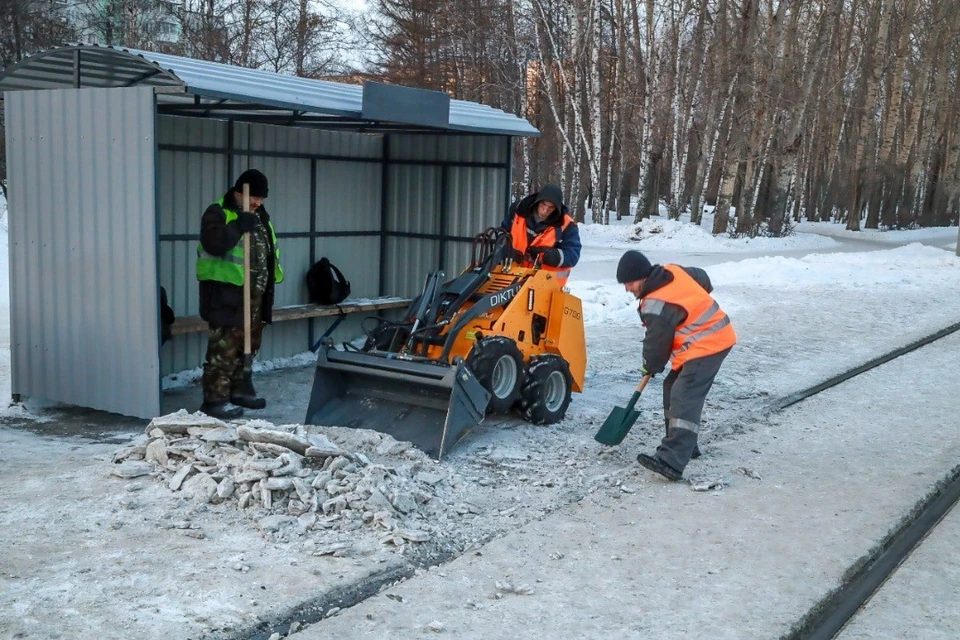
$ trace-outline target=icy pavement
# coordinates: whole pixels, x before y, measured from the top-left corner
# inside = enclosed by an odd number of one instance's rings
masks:
[[[599,425],[573,420],[548,430],[518,423],[486,426],[441,465],[402,453],[391,464],[422,462],[424,472],[439,469],[438,493],[448,495],[447,525],[432,542],[398,545],[359,527],[349,546],[316,555],[327,542],[322,530],[271,532],[234,503],[212,504],[183,499],[169,488],[170,476],[113,477],[118,446],[0,428],[0,528],[5,555],[0,560],[0,630],[29,637],[169,638],[234,637],[270,621],[298,621],[300,604],[328,600],[359,584],[393,582],[422,560],[449,550],[461,556],[308,628],[300,637],[414,637],[437,628],[453,637],[513,638],[517,628],[529,629],[528,637],[623,637],[776,638],[840,582],[847,568],[863,557],[957,461],[960,439],[951,416],[958,388],[956,379],[960,334],[955,334],[795,406],[769,421],[749,412],[738,428],[712,432],[704,457],[689,466],[688,475],[698,488],[721,485],[721,490],[694,491],[690,483],[669,484],[639,468],[632,458],[655,444],[657,428],[639,424],[624,445],[607,453],[590,439]],[[389,450],[377,461],[376,445],[341,438],[329,431],[346,451],[366,451],[374,463],[390,462]],[[733,417],[740,408],[717,402],[710,415]],[[831,360],[853,364],[854,356],[837,349]]]
[[[906,560],[856,616],[837,636],[837,640],[898,640],[909,638],[952,640],[960,637],[960,609],[957,605],[960,594],[960,509],[954,507],[911,557]]]
[[[695,484],[716,484],[723,488],[700,492],[687,483],[668,483],[634,466],[581,502],[506,535],[477,551],[425,572],[293,636],[299,640],[331,637],[408,638],[438,630],[457,638],[513,638],[522,628],[524,637],[613,638],[778,638],[789,631],[820,600],[842,583],[846,571],[876,547],[894,526],[954,467],[960,454],[960,440],[953,417],[958,384],[942,376],[960,366],[960,334],[898,359],[785,411],[752,431],[725,440],[688,469]],[[905,620],[896,624],[876,615],[852,629],[850,637],[878,637],[872,630],[889,622],[900,631],[887,637],[956,637],[945,630],[956,621],[957,577],[950,572],[933,584],[930,596],[943,598],[936,611],[951,611],[941,623],[925,617],[927,633],[917,635],[917,621]],[[899,591],[927,588],[922,571],[904,574],[905,585],[891,587],[887,602],[895,601]],[[960,550],[942,542],[926,554],[941,553],[937,560],[944,566],[958,566]],[[895,377],[899,386],[888,393],[869,393]],[[924,555],[927,571],[936,556]],[[946,540],[956,539],[956,532],[945,531]]]

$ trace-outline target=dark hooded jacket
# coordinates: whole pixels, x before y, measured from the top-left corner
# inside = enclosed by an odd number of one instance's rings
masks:
[[[501,225],[507,232],[511,230],[515,216],[521,216],[526,218],[528,233],[531,239],[537,236],[550,226],[560,227],[563,225],[564,215],[569,215],[569,208],[563,203],[561,189],[556,185],[548,184],[540,191],[529,195],[511,204]],[[572,223],[565,228],[560,235],[560,240],[555,246],[563,252],[563,267],[573,267],[578,263],[582,248],[578,227],[576,223]],[[541,222],[536,214],[537,204],[542,201],[553,203],[556,209],[545,221]]]
[[[215,281],[203,280],[199,282],[200,317],[212,325],[243,327],[243,287]],[[202,215],[200,241],[205,251],[213,255],[222,256],[242,241],[242,233],[234,221],[227,224],[224,209],[217,203],[212,203]],[[261,312],[264,322],[268,323],[272,322],[272,310],[274,302],[275,286],[274,278],[270,276],[262,300]],[[232,189],[224,195],[224,204],[233,211],[242,211],[242,205],[237,202]],[[268,273],[273,274],[275,267],[275,248],[272,241],[268,255]],[[270,216],[262,205],[255,212],[265,226],[270,220]]]
[[[638,308],[645,331],[643,343],[643,365],[650,374],[659,374],[664,370],[672,354],[673,342],[677,327],[686,320],[687,313],[681,306],[665,302],[658,314],[642,313]],[[649,294],[673,282],[674,276],[660,265],[654,265],[641,290],[641,299]],[[713,289],[709,277],[703,269],[692,267],[680,267],[709,294]]]

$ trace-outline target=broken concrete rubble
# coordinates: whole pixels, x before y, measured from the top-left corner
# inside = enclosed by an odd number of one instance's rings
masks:
[[[263,535],[302,536],[311,531],[339,532],[368,528],[382,544],[396,548],[432,540],[431,527],[450,518],[436,517],[438,513],[457,514],[453,501],[438,500],[438,489],[451,483],[443,467],[424,471],[424,464],[432,464],[425,456],[385,436],[379,436],[366,453],[345,447],[318,427],[299,425],[277,426],[264,421],[252,421],[237,425],[224,424],[199,413],[179,412],[153,420],[145,431],[145,442],[125,447],[114,456],[113,474],[125,478],[154,473],[173,493],[197,504],[224,504],[248,513]],[[336,541],[326,541],[315,554],[344,553],[347,547]],[[385,454],[403,454],[403,464],[381,464],[370,459]]]

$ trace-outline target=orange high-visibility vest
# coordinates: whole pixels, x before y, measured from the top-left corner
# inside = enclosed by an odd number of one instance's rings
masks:
[[[514,216],[511,232],[513,246],[515,250],[525,253],[529,247],[537,247],[552,248],[556,247],[562,236],[562,231],[575,222],[571,216],[564,214],[561,227],[549,226],[531,241],[529,239],[526,217],[518,214]],[[561,286],[565,286],[571,272],[569,266],[552,267],[541,263],[541,268],[554,273]],[[534,266],[534,262],[525,260],[520,265],[529,268]]]
[[[667,265],[663,267],[673,275],[673,281],[661,288],[644,296],[641,305],[641,312],[656,313],[658,304],[669,303],[680,306],[687,312],[687,317],[676,329],[672,346],[671,369],[678,370],[686,361],[715,354],[730,348],[736,344],[737,340],[736,334],[728,316],[711,296],[690,276],[678,265]]]

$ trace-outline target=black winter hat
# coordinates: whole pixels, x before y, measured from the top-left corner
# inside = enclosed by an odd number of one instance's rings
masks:
[[[564,207],[562,199],[562,192],[559,186],[555,184],[547,184],[539,191],[533,205],[543,201],[549,202],[555,206],[557,210],[562,213],[564,211]]]
[[[641,253],[635,250],[628,250],[620,259],[617,269],[617,281],[622,284],[647,278],[652,271],[652,266],[649,260]]]
[[[236,182],[234,188],[238,193],[242,193],[244,183],[249,184],[249,191],[251,196],[255,197],[266,198],[268,195],[268,182],[266,176],[256,169],[248,169],[242,173]]]

